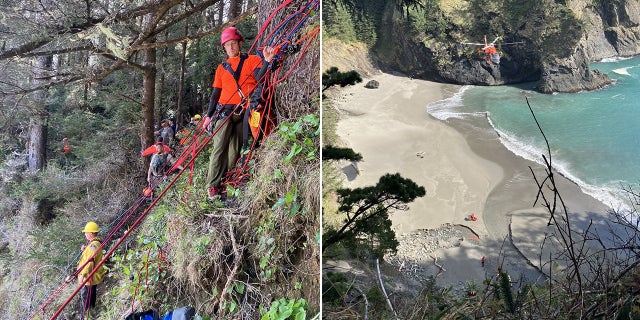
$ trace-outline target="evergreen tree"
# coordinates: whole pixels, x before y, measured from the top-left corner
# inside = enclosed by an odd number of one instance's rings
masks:
[[[323,147],[322,154],[322,160],[348,160],[357,162],[362,160],[362,155],[353,151],[352,149],[348,148],[343,148],[335,147],[328,145]]]
[[[323,87],[322,91],[324,91],[332,86],[337,85],[344,87],[348,85],[353,85],[357,83],[362,82],[361,76],[354,70],[344,73],[339,71],[338,67],[332,67],[322,74],[322,83]]]
[[[398,243],[395,239],[388,216],[390,210],[408,210],[407,204],[426,194],[425,188],[408,179],[402,177],[397,173],[395,174],[387,174],[381,177],[375,186],[351,189],[343,189],[337,190],[339,207],[338,212],[346,214],[343,226],[337,230],[329,230],[324,234],[323,251],[329,247],[343,240],[350,241],[358,241],[357,238],[362,237],[369,239],[372,244],[371,251],[379,257],[386,252],[396,250]]]
[[[356,34],[352,20],[352,15],[343,4],[331,1],[323,3],[323,13],[322,17],[323,21],[323,32],[329,37],[336,38],[342,41],[349,42],[356,41],[358,38]]]

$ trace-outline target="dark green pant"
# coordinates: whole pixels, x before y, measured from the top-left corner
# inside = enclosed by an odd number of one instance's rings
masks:
[[[81,317],[83,320],[86,315],[86,312],[95,307],[96,302],[97,290],[97,285],[84,285],[80,292],[81,303]]]
[[[225,173],[229,171],[235,164],[240,154],[242,139],[242,115],[234,115],[228,121],[225,119],[216,120],[214,130],[215,134],[213,138],[213,149],[211,153],[206,184],[211,187],[219,187],[223,178]]]

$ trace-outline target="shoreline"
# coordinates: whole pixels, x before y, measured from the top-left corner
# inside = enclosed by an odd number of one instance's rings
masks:
[[[388,261],[413,261],[429,275],[435,277],[438,285],[459,287],[469,280],[479,285],[499,267],[513,274],[515,279],[521,276],[533,281],[541,275],[534,266],[540,259],[540,244],[548,230],[546,225],[548,217],[540,207],[533,207],[537,189],[529,168],[531,166],[537,174],[543,172],[540,165],[515,154],[503,145],[485,117],[439,120],[427,113],[427,105],[454,95],[460,90],[461,86],[412,79],[386,74],[380,74],[364,80],[377,80],[380,84],[379,89],[367,89],[360,85],[344,88],[339,93],[334,105],[342,112],[338,127],[338,134],[347,146],[362,154],[364,159],[358,166],[359,173],[344,185],[351,188],[375,184],[382,174],[397,172],[426,188],[427,195],[409,204],[410,210],[390,214],[400,243],[398,254]],[[599,216],[598,212],[605,212],[608,207],[581,191],[578,184],[565,178],[559,178],[558,186],[571,212],[580,217]],[[479,236],[466,236],[455,246],[433,244],[433,253],[426,254],[424,244],[406,240],[425,230],[439,229],[450,224],[468,227]],[[479,218],[476,222],[467,219],[474,212]],[[434,269],[436,262],[446,270]],[[385,134],[370,128],[384,128]],[[483,256],[487,262],[483,265],[479,262]]]

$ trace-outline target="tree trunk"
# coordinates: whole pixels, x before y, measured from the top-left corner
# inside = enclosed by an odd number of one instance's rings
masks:
[[[152,48],[144,50],[143,65],[144,69],[143,76],[142,106],[143,120],[141,131],[141,139],[142,149],[154,143],[153,129],[154,121],[155,86],[156,76],[156,48]],[[148,23],[152,18],[152,14],[145,15],[145,22]],[[153,42],[154,40],[150,38],[149,42]]]
[[[231,0],[228,15],[228,20],[232,20],[238,17],[242,12],[242,0]]]
[[[224,11],[225,13],[224,6],[224,1],[220,1],[219,3],[217,19],[216,24],[218,25],[222,25],[224,21]]]
[[[47,128],[46,124],[40,123],[41,119],[37,119],[33,118],[35,119],[31,119],[29,132],[28,155],[28,167],[29,171],[37,171],[43,169],[45,161],[46,139]]]
[[[154,69],[156,73],[155,76],[156,81],[155,88],[155,99],[154,106],[157,106],[157,108],[154,108],[155,117],[155,121],[160,121],[166,118],[167,111],[172,108],[170,105],[166,106],[163,106],[163,100],[162,93],[165,81],[165,76],[164,72],[156,67]],[[160,61],[156,61],[155,65],[162,65],[162,52],[159,58]],[[157,50],[154,55],[158,58]]]
[[[184,85],[185,78],[186,60],[187,42],[183,42],[182,47],[180,67],[180,74],[178,86],[177,104],[176,127],[181,126],[184,122],[184,114],[187,108],[183,107]],[[185,22],[185,35],[189,34],[188,33],[188,19],[186,24]]]
[[[48,106],[47,97],[48,95],[46,90],[42,90],[34,93],[34,113],[30,121],[28,147],[28,171],[37,171],[43,169],[45,165],[46,155],[47,126],[48,124]],[[34,76],[33,81],[34,86],[38,86],[42,79],[48,79],[53,60],[51,56],[43,56],[35,58],[35,66],[33,69]]]
[[[33,93],[32,98],[33,109],[29,123],[28,144],[27,148],[28,158],[28,171],[35,172],[43,170],[46,163],[46,148],[48,124],[49,113],[48,96],[48,90],[40,90]],[[43,225],[51,218],[49,206],[42,206],[47,203],[46,199],[36,199],[29,192],[23,196],[22,203],[22,211],[30,213],[33,225]],[[35,58],[32,70],[33,77],[32,82],[35,87],[43,84],[50,80],[52,74],[53,56],[41,56]],[[35,18],[36,22],[43,20],[38,13]],[[49,5],[48,1],[43,1],[43,5]]]

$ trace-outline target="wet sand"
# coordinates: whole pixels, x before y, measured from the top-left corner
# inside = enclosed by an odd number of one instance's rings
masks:
[[[427,275],[435,276],[439,285],[460,287],[471,280],[481,286],[483,280],[494,275],[498,267],[510,273],[513,279],[526,278],[533,282],[541,276],[535,266],[544,268],[547,252],[540,249],[542,241],[551,230],[547,225],[549,214],[539,205],[534,207],[537,188],[529,167],[533,168],[537,175],[543,174],[542,166],[515,155],[504,147],[484,116],[443,121],[431,117],[427,112],[427,104],[452,96],[460,87],[380,73],[363,82],[373,79],[380,83],[379,89],[368,89],[361,84],[344,88],[330,96],[341,115],[337,130],[344,146],[349,147],[362,154],[363,160],[355,167],[345,164],[343,172],[349,173],[344,186],[350,188],[373,185],[386,173],[398,173],[425,187],[427,195],[409,204],[409,210],[395,212],[391,216],[397,237],[407,239],[420,230],[441,228],[444,224],[463,225],[474,231],[466,234],[457,246],[436,246],[427,254],[417,248],[406,248],[390,261],[401,261],[405,259],[416,261]],[[606,206],[582,192],[576,184],[557,175],[558,186],[572,217],[578,225],[584,226],[591,218],[599,222],[606,214]],[[478,218],[475,222],[468,219],[472,213]],[[435,267],[434,258],[444,270]],[[481,258],[485,256],[485,265],[481,265]]]

